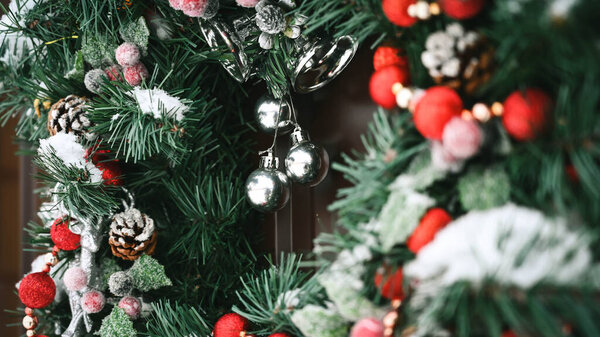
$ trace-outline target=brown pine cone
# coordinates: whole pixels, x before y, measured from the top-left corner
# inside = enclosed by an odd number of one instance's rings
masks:
[[[69,133],[73,133],[76,135],[82,135],[91,124],[87,116],[88,101],[85,97],[81,97],[74,95],[70,95],[53,104],[48,114],[48,122],[47,126],[51,135],[54,135],[60,132]]]
[[[134,208],[130,208],[123,212],[115,215],[110,227],[109,238],[109,244],[114,255],[125,260],[134,261],[143,254],[151,255],[154,251],[157,241],[157,234],[155,230],[153,219]]]

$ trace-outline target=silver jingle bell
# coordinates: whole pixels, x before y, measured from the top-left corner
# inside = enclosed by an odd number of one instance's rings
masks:
[[[261,157],[259,168],[251,173],[246,182],[246,192],[247,198],[252,207],[262,212],[273,212],[282,209],[288,203],[290,195],[290,185],[288,177],[284,174],[277,170],[278,166],[278,159],[271,154]]]
[[[326,151],[321,147],[310,142],[306,133],[303,130],[297,129],[291,134],[292,146],[285,159],[286,172],[289,178],[294,182],[304,185],[311,186],[315,186],[321,182],[327,175],[329,167],[329,157]]]
[[[266,94],[258,99],[255,109],[255,117],[259,127],[262,131],[268,134],[273,135],[277,129],[277,135],[284,135],[289,133],[295,127],[291,119],[291,113],[292,113],[290,105],[287,99],[277,99],[268,94]]]
[[[345,35],[338,38],[332,41],[328,40],[318,40],[312,43],[306,43],[301,47],[303,51],[293,66],[291,80],[294,90],[299,93],[308,93],[318,89],[324,86],[335,78],[343,71],[353,58],[358,48],[358,42],[353,36]]]
[[[250,75],[249,61],[242,44],[238,37],[225,23],[218,19],[204,20],[198,20],[202,34],[212,51],[217,51],[221,50],[224,53],[230,53],[219,60],[224,69],[235,79],[241,83],[245,82]]]

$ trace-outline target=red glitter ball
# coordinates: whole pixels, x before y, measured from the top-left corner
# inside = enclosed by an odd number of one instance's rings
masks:
[[[400,48],[389,46],[381,46],[376,49],[373,58],[373,64],[376,71],[381,69],[387,66],[394,65],[400,67],[408,67],[408,61],[407,57],[403,55],[403,50]]]
[[[248,330],[249,323],[247,319],[238,314],[234,313],[230,313],[222,316],[216,323],[213,331],[214,337],[239,337],[241,332]]]
[[[404,27],[409,27],[416,23],[419,19],[409,16],[408,9],[410,5],[416,4],[417,0],[382,0],[382,8],[385,15],[389,21],[396,25]]]
[[[73,233],[69,228],[69,219],[62,217],[55,220],[51,227],[50,232],[51,238],[53,242],[58,248],[62,250],[69,251],[79,248],[80,244],[80,235]]]
[[[459,117],[463,108],[463,103],[459,95],[453,90],[447,87],[441,86],[436,86],[427,90],[421,98],[416,106],[413,117],[414,122],[417,129],[425,138],[437,140],[441,140],[446,123],[454,117]]]
[[[419,224],[407,241],[407,246],[413,253],[417,253],[425,246],[434,239],[435,235],[443,228],[453,220],[446,211],[440,208],[433,208],[426,212],[426,213],[422,218]]]
[[[53,301],[56,293],[56,287],[54,281],[47,273],[38,272],[36,273],[32,273],[25,276],[20,283],[18,292],[21,302],[26,306],[30,308],[39,309],[46,307]]]
[[[375,285],[379,288],[380,292],[383,297],[391,300],[404,298],[403,283],[403,273],[402,268],[397,268],[396,270],[392,270],[387,266],[383,272],[377,272],[374,279]]]
[[[445,14],[455,19],[462,20],[470,18],[475,16],[481,11],[485,4],[485,0],[440,0],[439,3],[442,10]]]
[[[526,141],[531,140],[538,136],[545,128],[552,105],[552,101],[548,95],[540,89],[530,88],[524,92],[518,91],[513,92],[504,102],[504,110],[502,118],[503,125],[508,133],[514,138],[520,141]]]

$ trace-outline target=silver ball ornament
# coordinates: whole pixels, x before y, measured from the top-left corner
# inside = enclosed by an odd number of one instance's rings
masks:
[[[273,212],[281,209],[286,205],[289,200],[290,194],[290,185],[288,177],[284,174],[277,170],[278,166],[278,158],[268,155],[261,157],[259,168],[251,173],[246,182],[246,192],[249,203],[256,209],[263,212]]]
[[[291,120],[291,108],[289,102],[285,99],[278,99],[274,98],[268,94],[264,94],[257,102],[255,109],[255,115],[259,128],[264,132],[268,134],[274,134],[276,129],[278,129],[278,135],[283,135],[289,133],[294,127],[294,126]]]
[[[298,129],[293,132],[291,136],[292,140],[292,145],[285,159],[286,172],[288,176],[292,181],[303,185],[314,186],[320,183],[326,177],[329,167],[329,157],[327,153],[322,147],[310,142],[307,135],[304,131]]]

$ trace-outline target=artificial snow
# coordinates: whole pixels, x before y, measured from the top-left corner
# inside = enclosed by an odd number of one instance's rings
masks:
[[[184,114],[189,110],[189,107],[181,102],[180,98],[169,95],[166,91],[157,88],[153,89],[145,89],[135,88],[130,93],[136,100],[142,113],[151,115],[155,118],[160,118],[164,116],[180,121],[184,118]]]
[[[38,149],[38,153],[42,158],[54,154],[67,166],[71,166],[89,171],[90,177],[90,181],[94,183],[102,181],[102,172],[95,166],[91,162],[87,162],[85,158],[86,152],[82,145],[77,142],[77,136],[73,134],[62,133],[58,133],[50,138],[40,140],[40,145]]]
[[[404,268],[405,275],[416,282],[416,292],[435,292],[460,281],[468,281],[472,287],[479,288],[485,280],[491,280],[503,285],[529,289],[539,284],[570,285],[583,281],[589,274],[592,257],[585,234],[568,228],[565,220],[561,218],[555,219],[546,218],[541,212],[511,204],[485,211],[471,212],[453,222],[437,234],[434,240],[420,251],[416,258]]]

